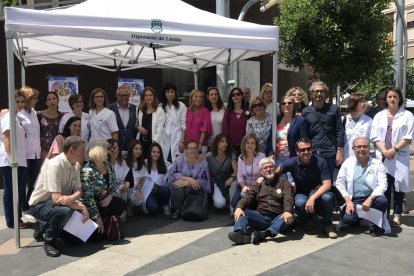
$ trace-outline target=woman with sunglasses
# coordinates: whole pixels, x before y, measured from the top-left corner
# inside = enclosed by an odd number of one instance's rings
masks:
[[[190,94],[189,103],[190,101],[190,105],[187,109],[186,120],[185,141],[196,141],[198,144],[198,149],[204,156],[207,152],[207,137],[211,132],[211,119],[210,114],[204,106],[204,92],[198,89],[194,89]]]
[[[164,160],[168,160],[174,162],[176,158],[184,149],[184,143],[186,124],[186,116],[187,108],[184,103],[178,101],[177,96],[177,89],[175,85],[171,83],[166,83],[163,89],[164,93],[161,93],[160,101],[165,112],[165,119],[164,130],[162,136],[162,148],[163,156]]]
[[[298,114],[301,114],[303,108],[307,107],[309,104],[308,96],[307,95],[305,91],[300,87],[292,87],[287,91],[285,95],[288,96],[292,96],[293,98],[294,105],[296,109]]]
[[[262,97],[254,97],[250,104],[250,111],[252,116],[247,122],[246,129],[246,133],[250,133],[255,134],[258,139],[259,143],[258,151],[265,153],[266,156],[270,155],[272,151],[271,143],[267,143],[271,140],[272,119],[270,114],[265,112],[266,106]]]
[[[228,105],[223,120],[223,132],[230,140],[230,144],[237,155],[239,155],[241,151],[240,148],[241,142],[246,133],[246,129],[247,121],[250,117],[250,113],[245,102],[243,98],[243,94],[240,88],[236,87],[230,91],[228,101]]]
[[[207,90],[206,104],[205,105],[208,110],[209,110],[211,118],[212,129],[212,133],[208,139],[208,145],[210,149],[212,145],[216,136],[222,132],[223,119],[225,111],[225,108],[218,89],[217,87],[209,87]]]

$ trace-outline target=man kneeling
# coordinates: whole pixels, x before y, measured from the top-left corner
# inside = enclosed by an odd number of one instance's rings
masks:
[[[291,186],[286,180],[275,176],[274,171],[275,161],[271,158],[263,158],[259,163],[263,177],[265,178],[259,178],[255,184],[243,198],[238,203],[234,215],[235,223],[234,228],[234,232],[230,232],[228,236],[230,240],[237,244],[246,244],[251,242],[251,236],[247,234],[247,227],[249,226],[254,230],[252,243],[257,244],[263,241],[268,237],[275,237],[279,232],[284,230],[290,226],[294,221],[293,212],[293,200]],[[244,210],[253,203],[257,203],[257,210]]]

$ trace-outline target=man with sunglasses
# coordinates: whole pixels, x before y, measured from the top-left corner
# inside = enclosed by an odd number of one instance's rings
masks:
[[[329,95],[327,85],[320,81],[311,83],[310,90],[312,97],[312,105],[303,109],[302,116],[309,122],[309,137],[312,141],[314,153],[319,156],[325,159],[327,163],[331,181],[333,181],[333,177],[335,166],[340,166],[343,161],[344,131],[340,110],[337,105],[333,105],[325,101]]]
[[[334,239],[338,237],[332,224],[332,216],[334,208],[334,194],[330,192],[331,186],[331,179],[325,159],[312,154],[312,142],[307,138],[299,138],[295,145],[297,156],[284,161],[276,170],[276,175],[281,175],[290,172],[295,182],[295,212],[298,216],[298,219],[303,222],[305,231],[310,231],[312,226],[311,218],[316,217],[321,222],[325,232],[329,238]]]
[[[362,206],[362,210],[367,212],[372,208],[383,212],[383,223],[382,228],[376,225],[371,223],[368,233],[372,236],[378,236],[383,234],[385,229],[388,234],[390,228],[386,218],[387,204],[387,200],[383,193],[387,190],[387,184],[386,169],[380,160],[370,157],[369,153],[370,147],[367,137],[359,137],[354,140],[352,148],[356,157],[350,157],[344,162],[339,171],[336,183],[337,188],[345,199],[346,204],[341,213],[343,223],[347,225],[352,225],[358,223],[359,219],[356,209],[357,204]]]

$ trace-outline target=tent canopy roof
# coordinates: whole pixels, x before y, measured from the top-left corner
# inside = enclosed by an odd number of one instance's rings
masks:
[[[127,70],[146,67],[176,68],[192,71],[197,71],[205,67],[221,64],[228,64],[241,60],[278,51],[278,28],[274,26],[265,26],[231,19],[198,9],[179,0],[89,0],[74,6],[45,11],[10,8],[5,8],[5,29],[15,40],[15,53],[26,66],[54,63],[81,64],[97,67],[108,70]]]

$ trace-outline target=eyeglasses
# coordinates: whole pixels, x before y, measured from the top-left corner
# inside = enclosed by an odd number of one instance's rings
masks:
[[[108,150],[113,151],[115,151],[119,149],[119,147],[117,146],[113,147],[109,147]]]
[[[266,90],[263,92],[268,93],[272,93],[272,90]]]
[[[239,92],[235,92],[237,93],[232,93],[231,97],[240,96],[243,94]]]
[[[257,103],[259,104],[254,104],[250,107],[253,109],[258,107],[262,107],[266,106],[262,103]]]
[[[282,102],[281,105],[291,105],[294,103],[292,102]]]
[[[301,96],[303,95],[299,92],[295,92],[295,93],[290,94],[293,96]]]
[[[306,147],[308,148],[297,149],[297,151],[302,152],[300,153],[308,152],[312,152],[312,148],[310,147]]]
[[[118,94],[119,97],[128,97],[131,95],[127,94]]]
[[[79,104],[83,103],[83,100],[81,100],[77,101],[74,103]]]
[[[369,147],[369,145],[360,145],[356,146],[353,146],[354,149],[368,149]]]
[[[323,94],[327,93],[327,91],[325,90],[313,90],[312,93],[315,94],[320,94],[318,93]]]

